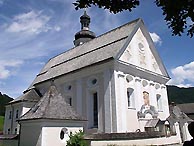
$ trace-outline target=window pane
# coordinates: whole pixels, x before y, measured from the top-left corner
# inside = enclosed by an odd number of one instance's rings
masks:
[[[162,111],[162,102],[161,95],[157,94],[156,96],[157,100],[157,104],[159,112],[160,111]]]
[[[94,93],[93,94],[93,117],[94,127],[98,127],[98,101],[97,92],[96,92]]]
[[[135,103],[134,94],[134,89],[130,88],[128,88],[127,91],[127,97],[128,103],[128,107],[135,107]]]
[[[12,115],[12,114],[11,110],[9,114],[9,119],[11,119]]]
[[[20,111],[16,110],[16,119],[20,116],[18,115],[19,113],[18,112]]]
[[[66,97],[66,101],[71,107],[72,105],[72,98],[70,97]]]

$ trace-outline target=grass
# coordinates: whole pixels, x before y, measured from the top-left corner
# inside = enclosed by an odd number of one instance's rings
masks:
[[[4,116],[0,116],[0,131],[3,131],[4,120]]]

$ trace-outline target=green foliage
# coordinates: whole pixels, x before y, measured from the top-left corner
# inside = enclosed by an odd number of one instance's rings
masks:
[[[172,102],[179,104],[184,103],[194,103],[194,87],[186,88],[181,88],[174,86],[167,86],[168,97],[169,99],[169,103]]]
[[[163,15],[165,15],[165,20],[170,28],[172,28],[172,33],[175,35],[179,35],[180,37],[182,32],[183,34],[184,30],[187,30],[187,35],[189,35],[192,37],[194,33],[194,25],[191,23],[190,23],[188,19],[190,19],[193,23],[194,21],[194,1],[192,0],[176,0],[176,2],[173,0],[156,0],[156,2],[157,6],[162,8],[163,12]]]
[[[14,99],[12,97],[11,99],[8,95],[4,94],[3,95],[0,91],[0,116],[4,116],[5,114],[5,105],[11,101]]]
[[[124,10],[132,11],[132,8],[137,8],[135,7],[139,5],[139,0],[121,0],[123,1],[119,0],[99,0],[101,1],[97,0],[78,0],[74,3],[73,4],[77,7],[74,9],[78,10],[80,8],[91,7],[91,5],[94,5],[99,7],[100,8],[109,9],[111,13],[112,12],[115,13],[115,14]]]
[[[194,11],[193,13],[194,7],[194,0],[153,0],[157,6],[161,8],[163,12],[162,14],[166,17],[164,19],[167,23],[168,27],[172,29],[172,35],[177,35],[181,36],[185,29],[186,31],[187,29],[187,34],[191,37],[193,37],[194,33]],[[142,1],[138,0],[76,0],[73,4],[75,5],[75,9],[81,9],[87,7],[91,7],[92,5],[97,6],[100,8],[107,9],[112,13],[117,13],[121,12],[125,10],[132,11],[132,9],[137,7],[140,3]]]
[[[87,142],[84,140],[84,133],[80,130],[81,131],[77,132],[74,134],[71,132],[69,136],[70,139],[67,141],[67,146],[88,146]]]
[[[0,131],[3,131],[4,119],[4,117],[2,116],[0,116]]]

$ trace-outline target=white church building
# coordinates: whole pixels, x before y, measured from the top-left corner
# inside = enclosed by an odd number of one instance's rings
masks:
[[[166,87],[166,83],[170,78],[149,34],[143,23],[142,19],[135,20],[96,37],[94,33],[89,30],[90,17],[85,13],[80,17],[81,27],[81,31],[76,33],[74,42],[75,47],[50,59],[42,69],[30,86],[23,95],[11,102],[6,107],[6,112],[4,130],[4,134],[19,134],[19,146],[51,146],[56,145],[61,146],[65,144],[67,134],[71,131],[83,130],[87,135],[113,133],[113,134],[151,132],[160,132],[165,135],[155,138],[144,138],[136,140],[123,140],[105,142],[105,140],[100,143],[94,139],[91,145],[106,145],[114,142],[119,145],[127,145],[160,144],[181,143],[179,124],[171,125],[167,119],[170,116],[168,98]]]

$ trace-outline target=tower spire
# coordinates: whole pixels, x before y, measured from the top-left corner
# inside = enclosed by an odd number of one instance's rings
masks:
[[[87,15],[86,10],[84,10],[84,14],[80,17],[81,29],[84,30],[89,30],[90,19],[91,18]]]
[[[90,18],[86,11],[86,9],[84,9],[84,14],[80,17],[81,29],[80,31],[75,34],[75,36],[74,45],[77,46],[89,41],[96,37],[94,32],[93,32],[89,30]]]

